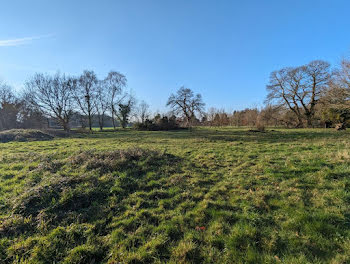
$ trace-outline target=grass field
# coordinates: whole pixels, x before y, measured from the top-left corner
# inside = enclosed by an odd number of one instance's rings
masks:
[[[350,133],[321,129],[279,130],[262,133],[250,132],[246,129],[225,128],[216,129],[198,128],[193,131],[165,132],[142,132],[132,131],[104,132],[46,141],[24,142],[12,142],[0,144],[0,263],[350,263]]]

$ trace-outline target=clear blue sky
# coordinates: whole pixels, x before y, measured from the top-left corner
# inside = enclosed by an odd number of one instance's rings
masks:
[[[169,94],[184,85],[202,94],[207,106],[223,107],[227,109],[241,109],[247,106],[261,105],[266,94],[265,88],[270,72],[285,66],[300,65],[314,59],[324,59],[335,65],[344,56],[348,56],[350,52],[350,1],[274,0],[230,0],[226,1],[222,0],[176,0],[64,1],[60,0],[30,1],[5,0],[0,2],[0,78],[20,89],[24,81],[36,72],[54,72],[58,70],[65,73],[79,74],[85,69],[93,69],[101,79],[112,69],[125,74],[128,79],[128,85],[139,99],[143,99],[152,105],[152,109],[165,110],[165,104]]]

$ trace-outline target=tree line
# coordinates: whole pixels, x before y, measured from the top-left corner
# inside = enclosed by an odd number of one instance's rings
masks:
[[[227,125],[260,127],[269,126],[273,126],[294,127],[298,128],[305,127],[326,127],[337,126],[338,129],[345,129],[350,118],[350,60],[343,59],[339,67],[332,69],[329,63],[318,59],[307,64],[295,67],[287,67],[274,71],[270,75],[269,82],[266,87],[268,93],[265,101],[265,105],[262,109],[252,108],[248,108],[244,110],[228,113],[223,110],[219,110],[211,107],[203,118],[202,123],[213,126],[223,126]]]
[[[123,127],[126,127],[135,100],[126,89],[127,78],[119,72],[111,71],[104,79],[100,80],[93,71],[86,70],[79,77],[68,76],[64,74],[57,73],[53,75],[39,73],[34,75],[30,80],[25,83],[25,88],[21,95],[16,95],[8,85],[4,84],[0,84],[0,114],[1,120],[0,129],[39,127],[45,126],[46,120],[51,119],[55,120],[60,127],[67,131],[71,129],[71,124],[73,117],[78,118],[80,123],[81,127],[87,127],[92,130],[94,118],[96,120],[101,131],[105,125],[106,118],[109,116],[115,129],[117,125],[117,119]],[[32,125],[25,125],[26,121]]]
[[[127,78],[122,74],[116,71],[111,71],[104,79],[99,79],[93,71],[86,70],[79,76],[71,76],[59,73],[53,74],[46,74],[38,73],[31,77],[25,84],[25,88],[20,94],[16,94],[12,88],[4,83],[0,83],[0,129],[23,128],[40,128],[49,126],[49,120],[56,122],[64,130],[69,131],[74,124],[90,130],[97,125],[102,130],[106,125],[107,120],[115,128],[119,126],[126,128],[132,121],[136,128],[152,130],[163,129],[172,129],[179,126],[188,127],[197,125],[214,126],[242,126],[259,127],[272,126],[295,127],[329,127],[337,124],[343,130],[350,117],[350,60],[344,59],[339,67],[332,69],[328,61],[316,60],[304,65],[293,67],[288,67],[272,72],[266,87],[267,95],[264,108],[249,108],[238,111],[228,112],[222,109],[210,108],[206,111],[202,96],[185,87],[181,87],[174,93],[169,96],[166,104],[171,110],[167,113],[155,113],[151,116],[150,107],[144,100],[138,104],[133,96],[127,90]]]
[[[125,76],[119,72],[111,71],[104,79],[100,80],[93,71],[85,71],[78,77],[67,76],[57,73],[55,75],[35,74],[25,85],[25,96],[27,101],[34,107],[40,109],[44,115],[55,119],[66,131],[70,131],[70,122],[72,117],[75,112],[81,113],[81,127],[88,126],[89,130],[92,130],[93,122],[93,117],[97,118],[99,127],[102,130],[105,124],[106,113],[109,113],[112,118],[114,129],[116,126],[115,121],[117,117],[121,122],[124,128],[130,111],[128,109],[134,100],[125,90],[127,80]]]

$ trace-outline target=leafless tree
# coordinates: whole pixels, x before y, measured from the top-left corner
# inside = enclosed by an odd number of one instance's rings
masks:
[[[14,94],[12,87],[1,81],[0,82],[0,104],[8,103],[12,103],[16,98],[16,96]]]
[[[145,101],[141,101],[141,102],[138,107],[137,111],[137,115],[138,115],[141,122],[143,124],[145,123],[146,119],[148,119],[150,115],[149,109],[150,107]]]
[[[278,125],[281,118],[282,111],[281,113],[281,111],[282,107],[280,106],[266,105],[260,112],[258,118],[258,123],[261,123],[266,126],[276,126]]]
[[[323,61],[317,60],[311,62],[304,67],[303,66],[306,80],[302,88],[303,91],[299,99],[304,109],[307,120],[308,127],[312,127],[312,121],[314,117],[315,113],[315,108],[320,98],[324,92],[328,87],[330,80],[331,76],[330,71],[330,63]]]
[[[32,77],[33,78],[26,83],[26,88],[27,100],[33,105],[39,108],[47,115],[57,120],[62,126],[65,131],[69,131],[69,122],[72,115],[74,107],[73,104],[74,103],[73,98],[74,91],[76,87],[76,80],[70,77],[66,77],[65,75],[61,75],[58,73],[53,76],[41,74],[37,74]]]
[[[103,130],[105,117],[106,113],[109,108],[110,105],[109,104],[108,91],[106,86],[104,86],[104,82],[100,81],[99,80],[96,90],[96,100],[94,100],[96,110],[96,114],[98,119],[99,126],[101,131]]]
[[[350,118],[350,60],[343,59],[341,63],[340,68],[334,71],[333,77],[330,83],[329,88],[324,94],[321,100],[321,107],[324,119],[327,121],[334,121],[342,123],[344,128],[346,127],[346,123]]]
[[[303,117],[306,117],[307,125],[311,128],[315,112],[315,107],[318,102],[323,91],[326,89],[330,79],[330,65],[326,62],[318,60],[319,61],[313,61],[306,65],[292,68],[290,67],[275,71],[271,73],[269,84],[267,86],[268,93],[267,102],[272,103],[276,103],[288,107],[296,116],[298,120],[297,127],[303,127]]]
[[[225,126],[229,125],[230,119],[229,121],[229,117],[225,110],[223,109],[220,110],[212,107],[213,108],[209,108],[208,113],[208,120],[210,125],[213,126]]]
[[[127,96],[125,92],[123,91],[126,86],[127,81],[126,77],[122,74],[118,72],[112,70],[104,80],[104,85],[106,86],[108,95],[107,97],[109,100],[109,104],[108,104],[112,119],[114,130],[116,127],[115,119],[118,108],[118,106],[126,96]]]
[[[259,112],[257,108],[248,108],[244,110],[243,121],[245,126],[255,127],[257,124]]]
[[[302,112],[300,104],[297,98],[297,94],[299,90],[301,79],[300,74],[301,70],[299,66],[299,68],[285,68],[271,73],[269,85],[267,86],[268,94],[267,98],[267,102],[272,103],[276,102],[281,105],[286,105],[296,116],[298,120],[298,124],[297,127],[302,127],[303,123]]]
[[[212,107],[210,107],[207,112],[207,120],[209,123],[211,127],[212,125],[213,127],[214,123],[215,116],[218,111],[216,108]]]
[[[19,97],[18,101],[19,111],[17,115],[17,120],[19,123],[19,127],[24,128],[36,128],[40,129],[43,128],[48,127],[48,121],[50,117],[49,116],[44,114],[42,110],[36,105],[34,105],[29,101],[26,93],[23,93],[21,97]]]
[[[233,110],[232,116],[231,114],[230,121],[231,125],[238,126],[243,126],[243,115],[244,115],[242,111],[239,111],[235,110],[234,112]]]
[[[333,83],[340,88],[342,88],[350,91],[350,59],[343,59],[341,62],[341,64],[340,69],[336,70],[334,76]]]
[[[79,78],[77,82],[77,89],[75,89],[75,93],[74,97],[79,107],[83,114],[87,116],[88,120],[89,130],[92,131],[92,119],[96,112],[96,103],[98,80],[96,75],[93,71],[89,71],[85,70]]]
[[[12,88],[8,85],[4,83],[1,82],[0,85],[0,130],[15,128],[16,128],[18,124],[17,120],[20,106],[20,102],[19,101],[14,94]]]
[[[186,126],[190,126],[195,118],[195,114],[198,113],[200,114],[203,113],[204,107],[205,105],[202,100],[202,96],[199,94],[194,95],[193,91],[190,89],[186,88],[182,86],[176,93],[177,94],[171,94],[167,102],[167,106],[170,106],[176,114],[180,114],[184,117],[186,122]]]

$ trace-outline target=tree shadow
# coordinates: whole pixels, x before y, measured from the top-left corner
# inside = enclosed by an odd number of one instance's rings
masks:
[[[211,141],[218,141],[233,142],[237,141],[242,142],[250,142],[273,143],[282,143],[295,142],[297,141],[319,139],[323,140],[332,139],[340,139],[349,134],[345,132],[339,132],[328,130],[313,129],[285,130],[272,130],[264,132],[258,132],[246,130],[233,130],[211,130],[204,132],[200,133],[201,136]]]

